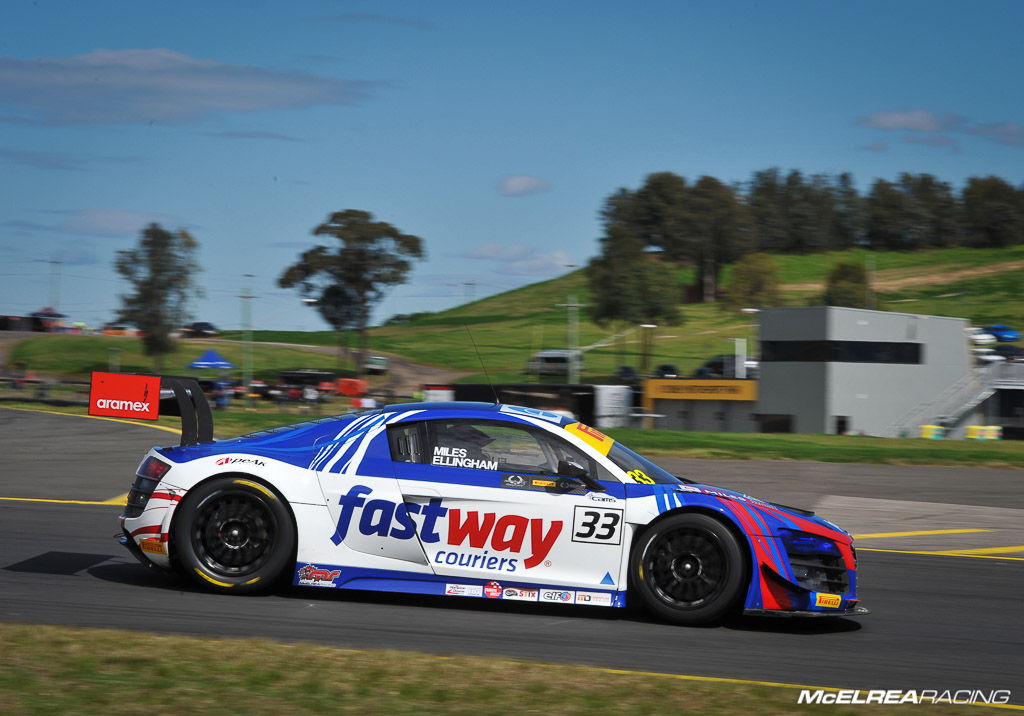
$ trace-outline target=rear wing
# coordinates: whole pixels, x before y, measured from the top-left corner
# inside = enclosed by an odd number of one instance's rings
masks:
[[[136,418],[156,420],[160,414],[177,415],[181,417],[181,428],[180,447],[213,441],[213,421],[211,408],[198,381],[195,377],[93,372],[88,411],[90,415]]]

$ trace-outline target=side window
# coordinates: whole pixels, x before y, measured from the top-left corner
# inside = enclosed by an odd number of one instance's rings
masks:
[[[600,480],[618,481],[612,474],[570,443],[541,429],[497,421],[465,419],[449,419],[397,424],[389,427],[389,440],[392,458],[396,462],[428,464],[437,466],[545,475],[579,476],[579,469]]]
[[[530,431],[508,423],[459,419],[447,420],[432,420],[425,423],[429,456],[426,461],[433,465],[502,471],[513,471],[546,474],[553,474],[555,465],[536,438]]]
[[[396,462],[419,463],[424,462],[424,455],[422,447],[422,423],[405,423],[389,426],[388,435],[392,460]]]

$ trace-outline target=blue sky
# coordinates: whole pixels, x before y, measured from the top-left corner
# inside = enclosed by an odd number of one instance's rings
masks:
[[[260,328],[323,329],[327,325],[291,291],[276,288],[276,277],[315,241],[310,230],[334,210],[362,209],[424,239],[428,257],[381,305],[375,317],[441,308],[565,273],[597,252],[600,203],[620,186],[637,187],[650,172],[671,171],[693,180],[706,173],[736,183],[771,165],[811,173],[852,172],[862,192],[876,179],[927,171],[959,187],[968,177],[996,174],[1019,186],[1024,181],[1023,4],[1016,2],[868,1],[856,2],[613,2],[605,0],[507,3],[328,0],[200,2],[5,0],[0,10],[0,311],[20,315],[47,306],[55,289],[69,319],[98,324],[112,319],[125,285],[111,268],[117,250],[130,248],[147,222],[188,229],[199,241],[206,297],[192,302],[194,317],[227,328],[241,327],[241,289],[252,286],[254,323]]]

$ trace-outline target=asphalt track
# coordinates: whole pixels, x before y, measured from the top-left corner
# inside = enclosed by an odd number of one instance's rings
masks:
[[[487,655],[547,663],[576,663],[621,669],[853,689],[1010,690],[1012,704],[1024,705],[1024,630],[1021,617],[1024,573],[1024,471],[767,462],[663,460],[672,469],[789,504],[811,506],[853,531],[873,535],[859,540],[861,601],[873,614],[857,619],[815,620],[740,618],[713,629],[666,626],[630,610],[499,603],[481,599],[431,598],[283,587],[267,595],[243,597],[208,594],[178,578],[142,568],[115,541],[117,501],[127,490],[140,457],[150,445],[175,442],[173,435],[125,423],[0,409],[0,621],[130,629],[202,636],[258,637],[291,642],[314,642],[350,648],[386,648],[430,653]]]

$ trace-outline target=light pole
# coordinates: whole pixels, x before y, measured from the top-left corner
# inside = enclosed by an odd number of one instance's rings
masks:
[[[559,307],[567,307],[567,342],[570,353],[569,362],[568,380],[570,384],[577,384],[579,380],[578,337],[578,309],[585,304],[577,303],[575,296],[568,296],[566,304],[559,304]]]
[[[734,343],[734,377],[738,379],[746,379],[746,350],[747,340],[744,338],[729,338],[728,340]]]
[[[241,317],[245,343],[243,355],[243,392],[247,406],[251,404],[250,394],[254,368],[253,353],[253,344],[251,310],[251,300],[255,297],[252,293],[250,283],[255,276],[251,274],[244,274],[245,284],[239,297],[241,301]]]
[[[653,340],[653,332],[658,326],[654,324],[645,323],[640,326],[643,330],[641,337],[641,352],[642,350],[640,371],[641,375],[646,375],[649,370],[649,361]]]
[[[748,307],[740,309],[742,313],[751,316],[751,322],[749,330],[750,342],[750,349],[753,355],[759,359],[760,355],[760,348],[757,344],[758,334],[758,319],[757,315],[762,311],[759,308]]]
[[[49,304],[53,311],[59,311],[61,266],[64,260],[57,258],[48,260],[36,259],[36,262],[51,264]]]

